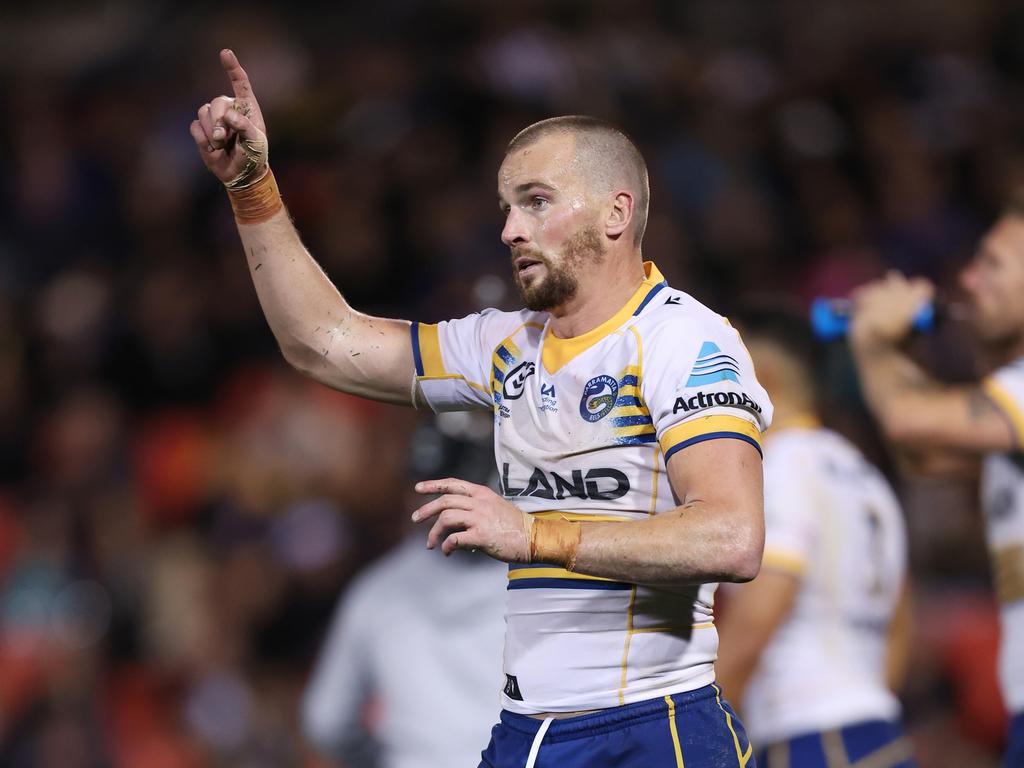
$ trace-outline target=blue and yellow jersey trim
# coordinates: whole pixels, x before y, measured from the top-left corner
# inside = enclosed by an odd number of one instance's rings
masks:
[[[523,354],[520,348],[512,340],[522,329],[527,328],[541,329],[544,327],[538,323],[528,322],[519,326],[496,346],[492,352],[490,392],[495,406],[499,405],[503,398],[502,392],[505,378],[516,362],[522,362]]]
[[[497,345],[492,353],[491,392],[495,405],[500,404],[502,399],[502,388],[506,376],[516,359],[521,357],[522,353],[518,346],[513,342],[510,336]]]
[[[608,418],[615,435],[615,443],[622,445],[633,445],[657,442],[656,430],[649,411],[640,394],[640,366],[629,366],[622,373],[618,381],[619,389],[615,405]]]
[[[417,376],[435,378],[445,377],[449,375],[444,366],[440,345],[439,330],[437,325],[412,322],[410,328],[414,361]]]
[[[781,571],[796,577],[801,577],[804,573],[807,567],[807,562],[803,557],[781,549],[766,547],[762,559],[762,567]]]
[[[667,282],[655,265],[651,262],[644,262],[644,268],[646,277],[637,290],[620,310],[608,320],[590,331],[579,336],[565,339],[554,336],[549,330],[543,342],[542,360],[544,367],[549,373],[554,374],[572,360],[617,330],[632,317],[642,312],[656,295],[667,286]]]
[[[483,385],[468,379],[460,374],[449,373],[445,367],[440,345],[439,327],[435,324],[426,324],[413,321],[410,326],[414,366],[417,378],[423,380],[437,380],[448,379],[459,380],[489,396],[490,392]]]
[[[1009,423],[1014,434],[1015,442],[1018,448],[1024,447],[1024,414],[1013,396],[998,382],[991,377],[982,382],[982,390],[1003,414]]]
[[[690,446],[707,440],[727,438],[742,440],[752,445],[763,455],[760,438],[760,431],[756,425],[740,417],[721,415],[712,415],[694,419],[672,427],[662,434],[659,441],[664,453],[666,464],[673,454]]]
[[[612,590],[629,591],[634,585],[609,579],[571,572],[553,565],[538,563],[510,564],[508,590],[537,588]],[[531,513],[535,517],[541,519],[558,519],[574,521],[605,522],[625,522],[636,518],[627,516],[577,513],[554,510]]]
[[[603,578],[574,573],[554,566],[529,564],[525,565],[510,565],[508,590],[537,588],[560,589],[611,590],[626,591],[631,590],[634,585]]]

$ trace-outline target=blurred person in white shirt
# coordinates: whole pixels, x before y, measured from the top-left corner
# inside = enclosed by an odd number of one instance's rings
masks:
[[[356,577],[340,601],[303,700],[302,721],[306,737],[319,753],[345,767],[416,768],[476,765],[501,705],[497,694],[503,683],[502,665],[503,617],[507,567],[481,553],[458,551],[443,559],[423,547],[424,532],[415,530],[393,550]],[[442,414],[418,431],[411,446],[410,473],[416,477],[451,474],[484,484],[496,482],[489,418],[479,419],[463,413]]]
[[[899,727],[900,705],[892,691],[902,675],[905,658],[908,615],[905,524],[898,501],[882,474],[845,438],[821,425],[816,387],[816,344],[804,318],[781,307],[750,307],[739,323],[759,376],[775,406],[775,421],[764,443],[766,542],[761,571],[754,582],[734,586],[720,628],[721,640],[717,672],[726,695],[738,702],[761,768],[822,768],[841,765],[867,765],[889,768],[913,766],[911,746]]]

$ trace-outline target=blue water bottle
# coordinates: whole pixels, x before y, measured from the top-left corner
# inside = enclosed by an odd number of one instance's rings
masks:
[[[812,301],[810,312],[810,320],[813,332],[820,341],[829,342],[845,337],[849,329],[853,303],[848,299],[818,297]],[[934,328],[936,319],[936,307],[932,301],[923,306],[915,317],[912,326],[915,331],[928,332]]]

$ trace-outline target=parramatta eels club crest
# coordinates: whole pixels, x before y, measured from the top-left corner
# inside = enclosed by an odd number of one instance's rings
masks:
[[[588,422],[597,422],[609,414],[615,406],[620,384],[614,377],[607,375],[599,375],[589,380],[584,387],[579,409],[581,417]]]

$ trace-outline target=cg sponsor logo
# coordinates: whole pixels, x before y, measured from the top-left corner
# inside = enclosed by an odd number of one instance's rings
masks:
[[[608,415],[614,407],[619,388],[617,380],[608,375],[599,375],[589,380],[585,385],[579,408],[581,417],[588,422],[596,422]]]
[[[506,400],[512,400],[520,398],[525,390],[527,379],[535,373],[536,367],[533,362],[524,362],[509,372],[506,376],[503,383],[503,398]]]

